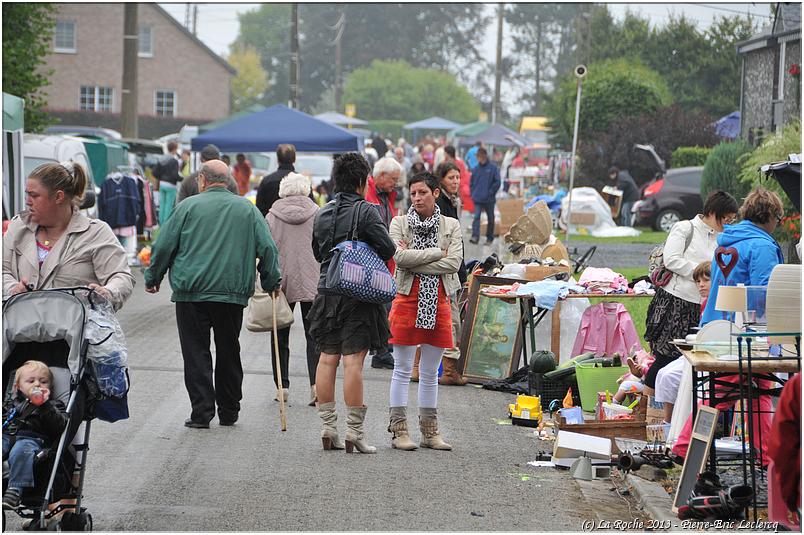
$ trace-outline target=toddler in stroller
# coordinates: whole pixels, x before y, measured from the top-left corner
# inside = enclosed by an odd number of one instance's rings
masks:
[[[81,504],[91,425],[93,418],[115,421],[128,416],[126,401],[128,381],[123,334],[110,303],[88,288],[70,288],[19,293],[3,304],[3,377],[21,378],[28,368],[29,360],[39,361],[50,371],[49,404],[65,411],[57,413],[63,417],[62,424],[51,427],[49,422],[39,452],[33,455],[33,486],[28,488],[11,476],[7,481],[4,469],[4,503],[9,497],[9,505],[14,506],[14,496],[6,496],[6,488],[20,488],[19,506],[13,509],[18,516],[32,520],[23,529],[33,530],[92,531],[92,517]],[[19,387],[14,389],[14,397],[21,391],[28,394],[24,399],[18,398],[20,415],[36,411],[24,407],[34,395],[20,378]],[[4,453],[6,453],[6,428],[4,424]],[[4,409],[4,422],[8,418]]]
[[[3,496],[3,508],[15,510],[19,507],[23,489],[34,488],[34,464],[36,456],[46,447],[52,447],[59,439],[67,424],[64,405],[60,400],[50,400],[50,388],[53,382],[53,374],[47,365],[40,361],[29,360],[16,370],[12,393],[3,405],[2,453],[9,465],[9,484]]]

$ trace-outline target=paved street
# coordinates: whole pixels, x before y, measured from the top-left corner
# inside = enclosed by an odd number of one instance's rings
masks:
[[[380,449],[375,456],[322,451],[319,437],[320,425],[315,409],[306,405],[309,393],[300,318],[292,328],[290,403],[287,410],[288,432],[281,433],[269,362],[269,334],[241,333],[245,374],[243,406],[239,422],[232,428],[219,427],[215,419],[210,430],[193,430],[182,426],[190,408],[182,377],[182,364],[168,285],[157,296],[144,294],[142,276],[138,271],[136,291],[119,316],[128,339],[131,370],[130,419],[113,424],[94,421],[84,500],[99,531],[259,530],[372,531],[444,530],[457,531],[509,531],[580,530],[582,520],[597,518],[584,494],[590,490],[613,501],[601,510],[600,496],[594,499],[599,513],[610,519],[633,517],[607,480],[584,484],[585,491],[563,471],[526,466],[541,447],[529,428],[499,425],[513,396],[471,387],[441,387],[439,404],[444,437],[455,446],[453,453],[422,450],[403,452],[391,449],[386,428],[390,370],[374,370],[366,363],[367,438]],[[13,517],[8,528],[17,530],[20,522]],[[339,427],[345,432],[343,416]]]

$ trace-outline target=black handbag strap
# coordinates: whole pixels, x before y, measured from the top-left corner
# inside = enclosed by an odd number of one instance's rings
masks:
[[[356,241],[358,236],[358,228],[361,205],[365,202],[362,200],[357,201],[353,207],[351,224],[349,233],[347,234],[347,238]],[[336,230],[337,216],[341,201],[341,196],[340,194],[336,196],[336,201],[333,216],[332,229],[330,237],[330,242],[329,251],[335,246],[334,242]]]

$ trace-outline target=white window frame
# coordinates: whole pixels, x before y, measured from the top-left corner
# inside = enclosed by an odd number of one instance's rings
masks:
[[[178,117],[178,104],[177,91],[173,89],[156,89],[154,92],[154,115],[158,117]],[[173,93],[173,114],[169,115],[159,114],[158,109],[158,93]]]
[[[73,20],[57,20],[55,29],[54,27],[53,42],[54,52],[59,53],[68,53],[73,54],[77,53],[77,22]],[[72,47],[61,47],[57,46],[56,38],[59,24],[72,24],[73,42]]]
[[[114,112],[115,96],[115,91],[113,87],[107,86],[81,86],[79,92],[79,111],[88,111],[104,113],[110,113]],[[82,106],[81,98],[84,88],[88,88],[92,89],[92,109],[87,109]],[[109,100],[109,109],[100,109],[100,95],[101,89],[107,89],[110,91]]]
[[[154,57],[154,53],[153,26],[149,24],[140,24],[138,28],[138,57],[143,58],[150,58]],[[148,38],[149,43],[148,52],[144,52],[141,50],[142,42],[142,31],[146,27],[148,30]]]

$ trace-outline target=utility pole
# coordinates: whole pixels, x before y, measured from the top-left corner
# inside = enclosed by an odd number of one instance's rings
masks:
[[[342,98],[342,39],[345,29],[345,13],[341,12],[340,18],[334,27],[338,32],[335,39],[336,52],[335,93],[335,104],[336,112],[340,113],[342,110],[341,104]]]
[[[197,34],[197,24],[198,6],[197,4],[193,4],[192,26],[192,33],[195,37]]]
[[[492,124],[496,124],[498,117],[500,114],[500,98],[501,78],[502,74],[501,70],[502,52],[502,44],[504,12],[504,8],[505,4],[500,3],[498,9],[497,45],[496,53],[495,76],[495,87],[494,98],[492,106]]]
[[[121,110],[121,128],[123,136],[129,138],[138,138],[137,92],[138,76],[137,72],[138,62],[138,3],[126,3],[124,7],[123,68]]]
[[[290,78],[290,90],[289,107],[295,109],[299,109],[299,89],[300,67],[298,29],[298,3],[293,3],[291,9],[292,26],[291,29],[291,45]]]
[[[536,67],[535,78],[535,88],[534,111],[537,115],[540,113],[540,83],[541,61],[542,22],[541,17],[539,17],[537,21],[536,55],[535,60]]]

